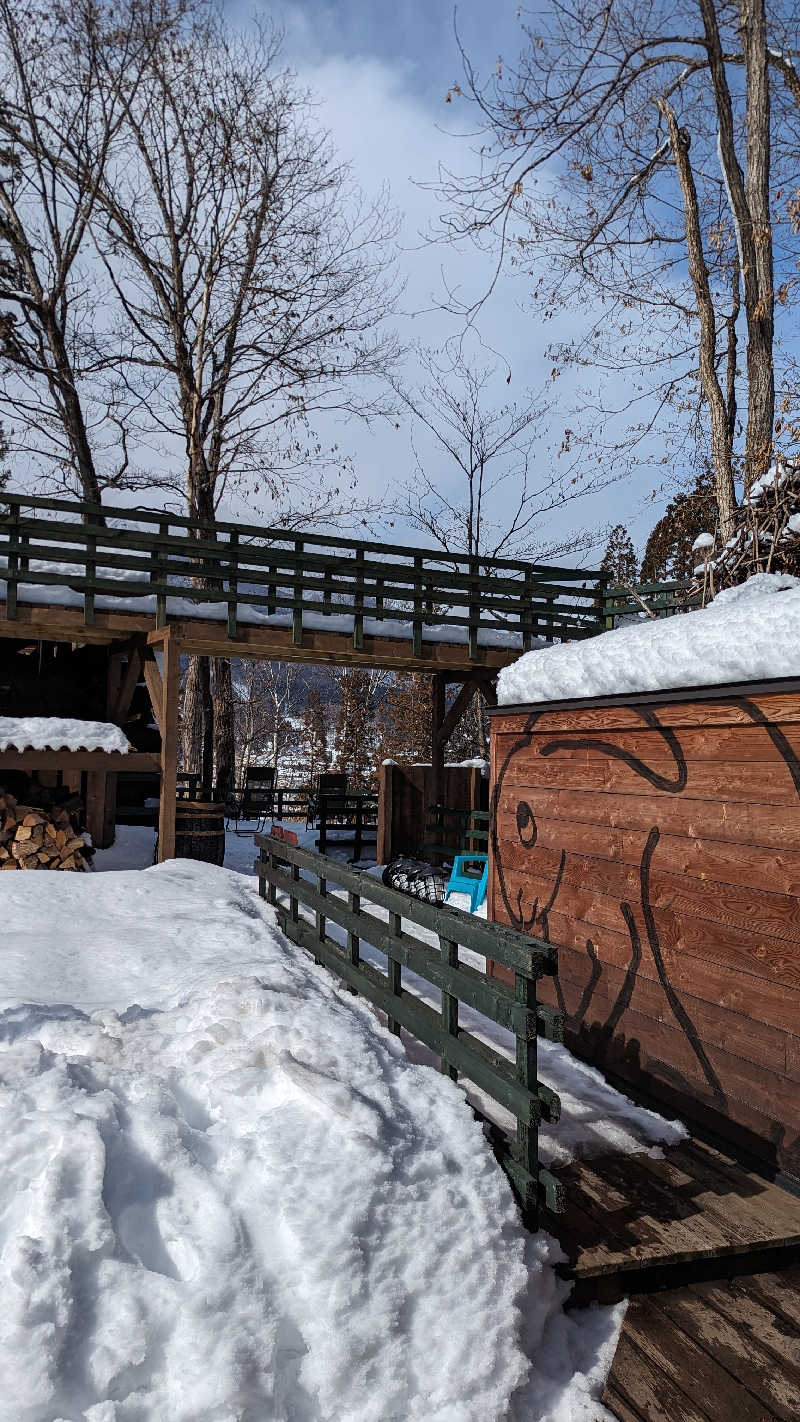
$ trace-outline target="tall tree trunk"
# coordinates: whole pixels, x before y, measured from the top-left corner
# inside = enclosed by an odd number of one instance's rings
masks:
[[[770,205],[770,94],[765,7],[764,0],[739,0],[740,32],[746,72],[746,143],[747,167],[745,183],[747,200],[752,225],[757,301],[747,309],[748,325],[748,417],[745,458],[745,490],[768,470],[772,452],[775,398],[773,352],[774,333],[773,252]]]
[[[235,758],[234,711],[231,663],[229,658],[214,658],[213,704],[214,756],[217,793],[224,800],[233,791],[235,780]]]
[[[726,401],[720,385],[716,362],[716,321],[702,241],[697,191],[689,157],[689,135],[678,126],[674,110],[663,98],[658,105],[666,121],[684,205],[689,270],[694,289],[700,326],[699,371],[702,391],[709,408],[711,428],[711,452],[718,512],[723,541],[731,537],[735,529],[736,501]]]
[[[200,656],[190,656],[184,688],[182,753],[184,769],[189,773],[200,775],[202,788],[210,787],[213,776],[213,711],[209,658]]]

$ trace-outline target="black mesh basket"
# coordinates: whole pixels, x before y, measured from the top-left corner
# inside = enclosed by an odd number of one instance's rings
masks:
[[[423,861],[407,858],[400,858],[393,861],[384,869],[382,877],[383,883],[388,887],[434,904],[444,902],[445,894],[446,874],[444,870]]]

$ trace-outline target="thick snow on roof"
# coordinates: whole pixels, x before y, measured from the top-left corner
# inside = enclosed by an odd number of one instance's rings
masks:
[[[219,1422],[233,1417],[296,1422],[530,1422],[547,1417],[593,1417],[621,1318],[620,1309],[567,1318],[560,1307],[568,1290],[549,1267],[557,1252],[548,1236],[525,1237],[508,1187],[460,1090],[437,1072],[413,1063],[371,1010],[282,937],[252,878],[183,859],[140,872],[87,875],[20,875],[3,885],[4,946],[0,961],[0,1094],[3,1311],[0,1323],[0,1420],[10,1422]]]
[[[498,702],[505,705],[703,686],[800,675],[800,580],[787,575],[757,574],[741,586],[722,591],[706,609],[662,619],[642,618],[594,638],[529,653],[501,671],[498,680]]]
[[[112,723],[52,717],[0,717],[0,751],[49,750],[128,752],[132,747],[120,727]]]

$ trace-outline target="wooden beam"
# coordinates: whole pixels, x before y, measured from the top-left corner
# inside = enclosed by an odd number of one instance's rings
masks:
[[[144,677],[150,699],[153,715],[159,730],[163,737],[163,698],[164,694],[163,683],[152,646],[148,646],[143,663]]]
[[[432,679],[431,702],[431,787],[432,803],[437,804],[441,802],[444,779],[444,742],[441,735],[441,730],[445,717],[445,699],[447,679],[444,674],[437,674]]]
[[[463,684],[451,706],[447,711],[443,718],[438,732],[443,751],[447,741],[469,706],[477,689],[477,683],[471,679],[467,679]]]
[[[115,703],[110,713],[110,718],[115,724],[122,725],[130,708],[134,693],[141,676],[142,662],[142,650],[138,647],[132,650],[130,656]]]
[[[172,636],[169,629],[163,629],[165,634],[161,639],[163,647],[163,678],[161,753],[161,777],[159,823],[158,860],[162,862],[175,857],[175,834],[178,734],[178,710],[180,647],[178,640]]]
[[[172,621],[167,629],[155,629],[153,616],[147,614],[96,610],[94,623],[86,628],[81,608],[20,603],[16,620],[5,618],[5,604],[0,600],[0,637],[26,641],[75,642],[118,647],[120,640],[141,637],[158,647],[166,630],[177,636],[183,652],[214,657],[376,667],[392,670],[447,674],[449,680],[460,680],[475,670],[490,675],[519,657],[519,648],[478,647],[479,662],[470,661],[466,644],[423,642],[419,657],[413,654],[411,640],[364,634],[363,647],[355,650],[351,633],[303,628],[302,645],[292,644],[292,628],[238,623],[236,639],[227,639],[225,623],[189,618]]]
[[[32,771],[61,771],[65,776],[80,775],[83,771],[114,772],[125,771],[134,772],[159,770],[160,761],[156,754],[140,752],[124,753],[120,752],[49,750],[41,751],[33,750],[17,751],[9,750],[0,752],[0,769],[8,769]]]

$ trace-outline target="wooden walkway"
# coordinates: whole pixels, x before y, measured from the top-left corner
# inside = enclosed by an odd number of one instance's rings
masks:
[[[800,1199],[739,1165],[728,1156],[693,1138],[654,1157],[646,1155],[601,1157],[554,1170],[566,1189],[566,1211],[548,1223],[570,1258],[560,1271],[574,1281],[571,1306],[631,1299],[602,1401],[623,1422],[796,1422],[800,1417]]]

